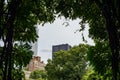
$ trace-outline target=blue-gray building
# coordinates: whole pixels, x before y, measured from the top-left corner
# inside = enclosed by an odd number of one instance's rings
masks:
[[[52,60],[54,57],[54,53],[59,51],[62,50],[66,50],[66,51],[70,49],[72,47],[68,44],[59,44],[61,45],[56,45],[52,46]]]

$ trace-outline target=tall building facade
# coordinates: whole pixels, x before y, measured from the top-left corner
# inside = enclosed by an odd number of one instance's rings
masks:
[[[38,54],[38,38],[37,41],[34,43],[32,43],[32,51],[34,52],[33,56],[37,56]],[[37,35],[39,32],[39,30],[37,26],[35,26],[36,30]]]
[[[38,41],[34,43],[32,43],[32,50],[34,54],[33,55],[33,56],[37,56],[38,54]]]
[[[52,60],[54,57],[54,53],[59,51],[62,50],[66,50],[66,51],[70,49],[72,47],[68,44],[62,44],[60,45],[56,45],[52,46]]]

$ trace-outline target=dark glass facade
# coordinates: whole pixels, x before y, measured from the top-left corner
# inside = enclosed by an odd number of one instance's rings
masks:
[[[68,44],[63,44],[59,45],[56,45],[52,46],[52,58],[54,58],[54,53],[61,50],[66,50],[66,51],[70,49],[72,47]]]

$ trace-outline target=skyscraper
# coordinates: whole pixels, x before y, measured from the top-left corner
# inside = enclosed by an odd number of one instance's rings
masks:
[[[36,43],[32,43],[32,50],[34,54],[33,55],[33,56],[37,56],[38,52],[38,42],[34,42]]]
[[[37,41],[34,43],[32,43],[32,51],[34,52],[33,56],[37,56],[38,52],[38,38]],[[37,35],[38,34],[39,30],[37,26],[35,26],[36,30]]]
[[[62,50],[66,50],[66,51],[70,49],[72,47],[68,44],[62,44],[60,45],[56,45],[52,46],[52,60],[54,57],[54,53],[59,51]]]

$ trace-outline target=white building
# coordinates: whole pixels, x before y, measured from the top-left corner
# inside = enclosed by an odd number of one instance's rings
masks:
[[[33,56],[38,56],[38,38],[37,41],[34,43],[32,43],[32,51],[34,52]],[[38,35],[39,30],[37,26],[36,27],[36,32]]]

